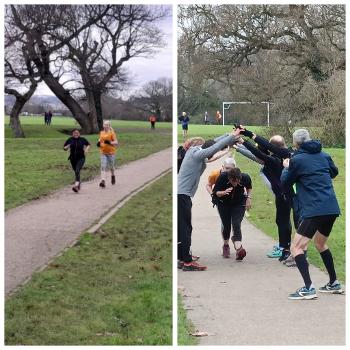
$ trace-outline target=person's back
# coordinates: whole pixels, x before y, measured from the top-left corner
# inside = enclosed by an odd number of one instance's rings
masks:
[[[321,143],[317,141],[312,140],[302,144],[291,159],[289,166],[289,178],[286,176],[286,172],[282,173],[281,180],[285,183],[290,178],[296,181],[297,202],[301,210],[300,214],[302,218],[325,215],[339,214],[340,212],[333,186],[332,179],[339,173],[331,158],[328,154],[322,151]]]
[[[205,157],[200,157],[200,151],[203,149],[199,146],[195,146],[189,148],[186,153],[181,165],[180,170],[178,174],[178,194],[185,194],[191,197],[193,197],[197,189],[200,178],[205,169],[206,165],[204,161]]]

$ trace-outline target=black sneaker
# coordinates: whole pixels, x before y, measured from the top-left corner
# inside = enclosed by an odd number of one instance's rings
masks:
[[[290,255],[291,254],[289,250],[283,249],[282,254],[278,259],[281,263],[282,262],[288,259]]]
[[[112,175],[111,180],[111,184],[114,185],[116,183],[115,176],[116,175]]]
[[[102,179],[99,185],[102,189],[103,188],[105,187],[105,181],[103,180]]]
[[[325,293],[336,294],[344,294],[344,290],[342,289],[341,284],[337,281],[336,281],[332,284],[328,283],[324,286],[319,288],[319,292]]]

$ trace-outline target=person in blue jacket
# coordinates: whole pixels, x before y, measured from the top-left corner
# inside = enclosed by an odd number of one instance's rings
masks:
[[[307,248],[309,241],[314,238],[314,243],[316,248],[319,252],[329,275],[330,280],[326,285],[318,289],[319,292],[338,294],[342,294],[343,290],[337,279],[332,255],[330,250],[327,245],[327,241],[335,221],[340,214],[340,210],[331,180],[338,175],[338,170],[330,156],[326,153],[322,151],[322,146],[320,142],[315,140],[311,140],[309,133],[306,129],[298,129],[293,134],[293,142],[296,150],[291,159],[285,159],[283,163],[284,167],[281,176],[281,183],[285,186],[290,186],[296,183],[296,202],[299,207],[300,222],[292,244],[291,252],[306,286],[289,295],[288,299],[313,299],[317,298],[316,290],[311,280],[308,263],[304,252]]]

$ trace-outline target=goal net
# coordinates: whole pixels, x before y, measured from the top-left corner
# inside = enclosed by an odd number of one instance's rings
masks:
[[[255,103],[247,101],[226,101],[222,103],[222,121],[223,125],[232,125],[236,123],[244,125],[249,125],[270,126],[270,107],[271,103],[266,101],[258,102]]]

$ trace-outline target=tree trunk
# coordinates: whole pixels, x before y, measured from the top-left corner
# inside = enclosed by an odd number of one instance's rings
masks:
[[[12,130],[13,136],[16,138],[24,138],[25,136],[23,130],[21,126],[19,115],[22,109],[25,104],[32,96],[36,90],[37,84],[34,80],[32,82],[29,89],[25,94],[21,95],[17,90],[5,87],[5,92],[14,96],[15,96],[16,100],[10,114],[10,126]]]
[[[102,99],[101,93],[97,92],[94,92],[93,96],[94,98],[95,107],[96,111],[96,115],[97,123],[99,130],[102,130],[103,128],[103,116],[102,107],[102,103],[101,99]]]
[[[70,111],[81,127],[82,128],[81,132],[84,134],[94,134],[99,132],[98,127],[97,129],[97,124],[93,122],[92,114],[86,113],[83,109],[71,95],[68,91],[64,89],[60,83],[50,74],[44,74],[43,79],[48,86],[51,90]]]
[[[16,97],[16,100],[10,114],[10,126],[12,130],[13,136],[16,138],[24,138],[25,136],[20,122],[19,115],[26,101],[23,99]]]

